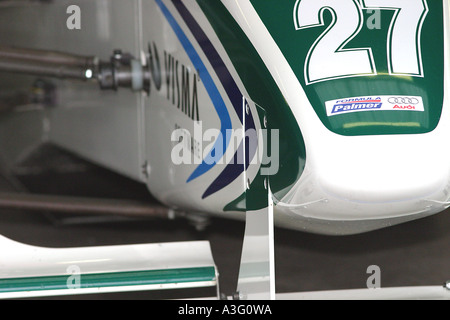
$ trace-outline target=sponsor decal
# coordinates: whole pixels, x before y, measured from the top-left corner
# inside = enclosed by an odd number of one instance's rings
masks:
[[[422,97],[416,96],[399,96],[369,96],[346,98],[336,100],[328,101],[326,103],[327,114],[329,117],[344,114],[366,111],[424,111],[424,106]]]

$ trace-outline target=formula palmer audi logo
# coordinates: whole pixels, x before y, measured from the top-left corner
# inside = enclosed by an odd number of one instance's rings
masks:
[[[328,117],[354,113],[359,112],[371,112],[394,111],[416,111],[423,112],[425,109],[422,97],[418,96],[401,96],[381,95],[377,96],[366,96],[342,98],[335,100],[328,101],[325,103]]]

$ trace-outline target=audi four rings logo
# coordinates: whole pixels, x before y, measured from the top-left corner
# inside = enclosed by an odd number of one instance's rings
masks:
[[[419,104],[420,101],[416,98],[406,97],[392,97],[388,99],[388,102],[392,104],[411,104],[416,105],[414,104]]]

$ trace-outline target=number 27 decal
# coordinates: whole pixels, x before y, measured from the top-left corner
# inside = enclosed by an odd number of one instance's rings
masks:
[[[376,75],[377,72],[371,48],[363,48],[343,49],[360,32],[364,25],[362,9],[394,10],[394,15],[389,28],[387,40],[387,54],[389,71],[389,75],[403,75],[423,77],[423,70],[420,41],[423,23],[428,13],[427,0],[297,0],[294,11],[294,21],[296,30],[324,26],[323,14],[326,9],[332,13],[332,23],[315,42],[309,51],[305,65],[305,79],[307,84],[328,80],[349,77]]]

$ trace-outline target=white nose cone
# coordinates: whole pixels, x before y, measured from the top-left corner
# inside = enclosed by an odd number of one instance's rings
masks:
[[[328,229],[341,234],[358,233],[424,217],[442,211],[450,197],[450,158],[447,149],[433,147],[437,142],[433,134],[425,135],[375,136],[347,137],[336,135],[332,140],[318,141],[308,154],[304,175],[289,193],[277,203],[278,210],[291,218],[295,217],[306,225],[315,225],[313,231],[328,233]]]
[[[318,183],[326,196],[352,202],[373,203],[386,203],[418,200],[433,196],[438,192],[444,190],[448,182],[448,175],[450,164],[448,157],[441,150],[432,148],[432,143],[423,135],[403,136],[380,136],[352,138],[348,139],[343,137],[341,144],[336,141],[333,145],[329,145],[328,151],[317,159],[316,173],[318,178]],[[389,214],[380,211],[380,215]]]

